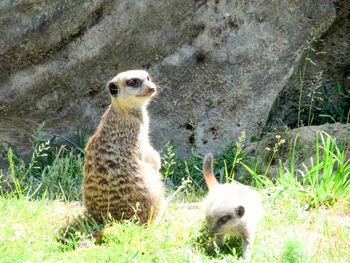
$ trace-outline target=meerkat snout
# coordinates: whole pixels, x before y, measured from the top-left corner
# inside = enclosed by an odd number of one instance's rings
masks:
[[[156,88],[154,87],[148,87],[148,91],[151,93],[152,93],[156,92]]]
[[[148,78],[146,82],[145,80],[146,84],[145,82],[146,89],[149,93],[153,95],[153,93],[156,93],[157,89],[156,85],[149,79]]]

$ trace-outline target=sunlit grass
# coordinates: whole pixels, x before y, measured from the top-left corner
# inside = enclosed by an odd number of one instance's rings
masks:
[[[164,221],[158,225],[140,226],[133,222],[115,222],[105,226],[97,224],[83,212],[80,192],[83,160],[81,152],[77,154],[65,148],[59,150],[51,149],[48,143],[36,144],[35,153],[30,163],[26,165],[17,159],[9,149],[10,174],[15,183],[10,191],[3,191],[0,195],[0,262],[242,262],[240,240],[227,238],[223,248],[208,249],[212,243],[210,234],[207,233],[203,216],[198,204],[191,207],[188,203],[202,201],[206,192],[201,174],[202,156],[195,153],[190,160],[183,161],[176,157],[170,144],[164,153],[162,170],[163,175],[175,182],[172,190],[167,190],[170,197],[178,189],[177,195],[172,196]],[[215,162],[215,174],[223,182],[232,178],[236,179],[238,169],[247,169],[264,197],[264,214],[259,225],[257,234],[252,246],[252,262],[350,262],[350,217],[349,162],[334,140],[327,135],[322,135],[316,144],[318,151],[315,160],[303,172],[294,170],[293,159],[289,162],[289,167],[281,167],[279,175],[273,179],[268,177],[268,169],[261,174],[257,173],[241,152],[242,143],[234,147],[230,146]],[[95,245],[93,236],[100,230],[104,231],[101,244]]]
[[[88,241],[82,246],[75,246],[57,240],[57,232],[75,217],[82,213],[79,203],[68,203],[48,200],[32,201],[12,197],[8,198],[0,197],[0,203],[0,246],[1,262],[144,262],[208,262],[224,260],[228,262],[236,262],[240,260],[236,253],[240,247],[231,247],[208,254],[206,248],[210,241],[205,242],[208,236],[203,229],[203,219],[200,209],[189,209],[181,203],[171,204],[162,224],[145,227],[129,222],[117,222],[105,227],[103,242],[100,246]],[[265,214],[259,225],[259,229],[253,247],[253,262],[349,262],[350,254],[348,247],[350,240],[350,214],[348,204],[338,204],[332,208],[322,207],[317,210],[313,209],[306,210],[297,200],[291,199],[285,194],[280,199],[276,199],[265,202]],[[199,238],[204,242],[198,243]]]

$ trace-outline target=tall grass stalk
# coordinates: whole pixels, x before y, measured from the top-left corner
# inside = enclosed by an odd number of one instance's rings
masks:
[[[313,119],[313,117],[311,116],[313,105],[314,97],[317,89],[320,87],[320,83],[322,78],[323,71],[320,71],[313,86],[313,88],[311,94],[310,104],[308,118],[308,126],[311,126]]]
[[[15,186],[16,192],[16,193],[21,200],[23,198],[23,194],[21,186],[18,179],[16,178],[13,157],[12,149],[10,148],[8,151],[8,160],[10,165],[11,175],[13,181]]]
[[[242,151],[243,145],[245,141],[245,131],[243,130],[240,137],[238,142],[236,144],[237,147],[236,150],[232,164],[231,170],[229,174],[228,173],[227,169],[226,160],[224,160],[225,166],[226,183],[227,182],[229,182],[229,180],[234,181],[235,173],[234,174],[234,169],[236,166],[236,164],[240,162],[241,158],[239,158],[240,155]]]
[[[300,87],[299,92],[299,100],[298,111],[297,128],[299,129],[300,126],[301,112],[302,97],[303,93],[304,83],[306,72],[306,68],[307,70],[308,63],[315,65],[315,63],[310,57],[310,53],[313,52],[317,54],[321,54],[325,52],[316,52],[316,51],[313,47],[314,43],[315,43],[322,40],[318,39],[320,33],[324,25],[320,25],[319,27],[314,30],[311,34],[311,39],[306,41],[306,45],[303,50],[306,50],[305,59],[303,66],[298,68],[299,82]]]

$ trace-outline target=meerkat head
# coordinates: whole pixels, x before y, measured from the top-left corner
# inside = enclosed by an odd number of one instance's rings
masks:
[[[142,107],[151,97],[155,95],[156,91],[156,86],[152,81],[149,75],[146,71],[140,70],[133,70],[120,73],[107,83],[107,87],[110,94],[113,100],[117,100],[120,105],[131,108],[135,108]]]
[[[228,206],[225,204],[219,204],[215,207],[207,214],[206,219],[209,232],[213,234],[222,234],[227,233],[234,232],[237,227],[240,223],[245,214],[245,210],[244,206],[240,205],[234,206]]]

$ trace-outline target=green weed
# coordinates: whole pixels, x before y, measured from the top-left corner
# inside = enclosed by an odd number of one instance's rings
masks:
[[[33,149],[32,157],[27,164],[11,147],[4,148],[7,150],[7,156],[10,166],[10,173],[14,185],[14,189],[3,186],[6,184],[0,184],[0,189],[3,194],[8,194],[22,196],[24,195],[31,198],[47,198],[52,199],[81,200],[81,188],[83,160],[84,154],[79,149],[79,154],[76,154],[75,150],[62,145],[59,149],[53,144],[57,136],[55,136],[49,140],[43,142],[42,135],[42,126],[40,126],[36,134],[33,135],[31,140]],[[81,139],[82,144],[85,139]]]
[[[316,160],[311,160],[310,167],[304,166],[304,170],[296,170],[295,163],[295,153],[297,150],[297,137],[292,150],[289,162],[289,167],[283,167],[280,160],[280,164],[279,177],[272,181],[267,175],[269,169],[262,175],[258,174],[248,166],[244,164],[243,165],[254,177],[258,186],[270,190],[273,197],[277,197],[283,193],[287,193],[294,197],[298,197],[299,200],[308,206],[317,207],[324,205],[331,206],[336,202],[341,200],[350,201],[350,182],[349,178],[350,172],[350,160],[346,160],[345,155],[345,151],[340,150],[335,140],[324,132],[317,135],[316,146]]]

